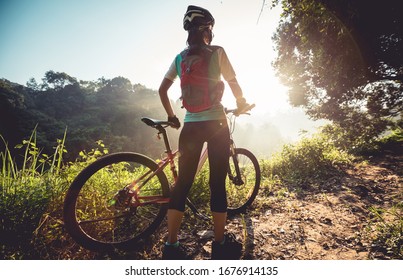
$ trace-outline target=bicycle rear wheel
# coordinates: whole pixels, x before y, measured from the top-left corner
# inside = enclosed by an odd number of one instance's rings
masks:
[[[126,250],[131,250],[139,240],[151,235],[161,223],[167,211],[167,203],[162,203],[163,199],[169,197],[169,187],[166,175],[162,172],[149,176],[158,168],[158,164],[146,156],[133,153],[116,153],[102,157],[85,168],[73,181],[65,197],[63,217],[66,229],[75,241],[87,249],[98,251],[111,250],[115,248]],[[143,185],[136,195],[140,198],[135,200],[132,190]]]
[[[258,193],[261,177],[260,167],[257,158],[249,151],[242,148],[235,148],[234,153],[230,155],[229,162],[229,168],[226,182],[226,186],[228,206],[228,215],[238,214],[246,211],[247,207],[251,205]]]

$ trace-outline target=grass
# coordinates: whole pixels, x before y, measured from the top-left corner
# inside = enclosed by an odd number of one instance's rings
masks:
[[[392,258],[403,259],[403,202],[400,202],[389,209],[377,208],[371,208],[371,218],[367,228],[367,234],[373,241],[371,250],[374,255],[379,252]]]
[[[5,151],[0,154],[2,166],[1,165],[0,187],[2,198],[0,203],[1,221],[0,236],[2,241],[1,250],[1,254],[7,259],[15,259],[35,257],[32,248],[32,243],[33,237],[38,228],[41,224],[41,219],[45,216],[52,201],[60,200],[68,184],[63,178],[62,157],[65,152],[64,144],[66,133],[62,139],[58,140],[55,149],[54,155],[50,156],[41,153],[41,151],[36,145],[36,132],[35,129],[29,140],[25,140],[16,148],[23,149],[24,160],[20,169],[11,155],[10,151],[6,145]]]
[[[78,246],[66,233],[63,226],[62,215],[63,201],[67,189],[77,174],[87,165],[108,152],[102,141],[97,141],[97,147],[90,151],[80,153],[80,157],[77,161],[70,163],[63,163],[63,155],[67,152],[64,147],[66,133],[57,141],[53,155],[43,154],[41,150],[36,144],[36,132],[34,131],[29,139],[23,141],[18,147],[24,157],[23,163],[18,167],[6,144],[6,150],[0,153],[0,189],[1,193],[0,208],[1,225],[0,230],[0,259],[84,259],[105,258]],[[341,172],[343,166],[350,164],[354,160],[353,156],[338,148],[326,136],[317,135],[311,138],[305,138],[301,142],[284,146],[283,150],[268,160],[261,161],[262,179],[259,196],[254,204],[257,211],[264,209],[267,204],[273,203],[277,200],[286,200],[291,196],[297,196],[302,192],[305,185],[314,181],[319,182]],[[403,258],[402,247],[403,237],[402,204],[397,204],[393,209],[373,209],[372,214],[369,218],[372,235],[373,245],[388,251],[389,255],[394,258]],[[198,205],[205,205],[205,211],[209,211],[208,170],[207,166],[197,178],[190,194]],[[194,227],[195,219],[189,219],[184,226]]]
[[[329,138],[322,134],[318,134],[310,138],[304,138],[299,142],[295,144],[290,144],[284,145],[282,150],[273,156],[270,161],[266,161],[263,165],[263,173],[269,174],[274,178],[280,179],[283,182],[298,183],[298,184],[328,177],[339,172],[341,167],[349,164],[353,161],[354,157],[346,152],[336,147]]]
[[[20,168],[12,156],[5,140],[2,138],[5,144],[5,151],[0,153],[1,164],[0,183],[1,198],[0,203],[0,215],[1,219],[0,228],[0,259],[49,259],[70,258],[69,252],[63,252],[64,248],[58,248],[69,239],[63,227],[62,215],[63,201],[67,189],[77,174],[87,165],[101,155],[107,152],[101,141],[97,142],[99,148],[94,149],[88,153],[82,152],[79,159],[74,163],[63,163],[63,155],[68,152],[65,149],[66,132],[61,139],[57,139],[53,155],[44,154],[36,144],[36,130],[34,130],[29,139],[21,141],[23,142],[15,148],[22,150],[23,160]]]

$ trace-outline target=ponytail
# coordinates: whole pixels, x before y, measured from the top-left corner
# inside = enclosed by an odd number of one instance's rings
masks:
[[[211,30],[207,29],[204,29],[200,30],[197,28],[193,28],[189,30],[188,31],[188,35],[187,42],[188,46],[193,47],[198,46],[202,46],[206,45],[205,39],[206,33],[204,32],[207,32],[208,39],[209,43],[210,44],[212,40],[212,34]]]

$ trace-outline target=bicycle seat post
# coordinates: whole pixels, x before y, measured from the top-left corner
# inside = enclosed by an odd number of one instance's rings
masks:
[[[173,153],[170,144],[167,132],[165,128],[166,127],[170,125],[170,123],[169,122],[156,120],[145,117],[141,119],[144,123],[158,130],[158,137],[160,138],[161,133],[163,138],[166,150],[165,152],[167,155],[171,164],[172,171],[173,171],[175,175],[176,177],[176,171],[174,167],[173,158],[175,157],[175,153]]]
[[[161,126],[158,129],[159,133],[162,134],[166,150],[165,152],[170,156],[172,153],[172,151],[169,140],[166,130],[166,129]]]
[[[176,182],[176,179],[178,175],[175,164],[173,160],[175,156],[172,152],[172,151],[169,140],[168,135],[166,131],[166,129],[161,126],[161,127],[158,128],[160,134],[162,134],[164,142],[166,149],[165,153],[166,153],[170,163],[170,167]]]

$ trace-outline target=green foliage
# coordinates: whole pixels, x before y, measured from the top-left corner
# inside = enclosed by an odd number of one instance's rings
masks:
[[[345,130],[338,125],[334,124],[332,125],[327,125],[322,128],[322,133],[329,139],[333,142],[335,146],[345,151],[358,155],[373,155],[384,152],[388,150],[393,152],[397,152],[402,149],[403,143],[403,137],[402,128],[398,126],[394,129],[385,133],[385,135],[380,137],[375,138],[374,134],[372,137],[361,137],[354,135],[356,134]],[[368,127],[369,131],[371,126],[369,123]],[[359,132],[359,128],[357,128],[357,132]]]
[[[284,145],[282,151],[274,155],[272,159],[263,163],[263,173],[278,177],[281,181],[296,182],[302,182],[311,181],[331,176],[339,171],[341,166],[351,163],[353,157],[346,152],[336,146],[333,141],[324,134],[319,133],[310,138],[304,138],[299,142],[295,144],[290,144]]]
[[[0,80],[0,118],[9,120],[5,122],[0,122],[0,133],[8,143],[10,152],[13,156],[17,155],[20,151],[13,148],[23,139],[27,138],[36,126],[37,144],[43,148],[43,152],[49,154],[53,152],[53,141],[68,128],[69,133],[65,145],[69,153],[65,155],[65,160],[74,161],[79,152],[90,149],[93,143],[99,139],[103,139],[111,151],[135,150],[155,157],[159,156],[163,147],[163,143],[158,142],[154,136],[154,132],[141,122],[141,117],[146,116],[161,120],[166,118],[157,92],[138,84],[133,85],[129,80],[123,77],[118,77],[111,79],[102,78],[96,81],[79,81],[65,73],[47,71],[41,84],[32,79],[28,82],[26,87],[4,80]],[[147,145],[151,140],[156,145]],[[0,149],[4,149],[4,145],[0,142]],[[17,156],[17,164],[22,163]],[[178,132],[172,131],[176,136]],[[180,109],[176,108],[179,114]]]
[[[402,143],[403,141],[403,128],[401,127],[397,127],[397,128],[393,130],[388,134],[380,140],[380,142],[386,145],[394,143]]]
[[[368,225],[367,230],[369,234],[372,239],[373,246],[372,247],[372,252],[380,251],[386,255],[391,258],[398,259],[403,259],[403,203],[401,202],[393,206],[390,210],[386,210],[381,208],[371,208],[372,218]]]
[[[369,132],[372,128],[371,124],[368,124],[368,126],[357,126],[355,131],[347,130],[343,129],[340,125],[335,124],[331,125],[323,126],[322,130],[323,134],[327,137],[332,140],[336,147],[338,147],[343,150],[351,152],[356,154],[366,150],[370,150],[374,149],[376,141],[375,135]],[[367,133],[361,130],[367,130]]]
[[[392,127],[396,121],[400,119],[403,103],[402,93],[403,85],[403,57],[401,51],[403,47],[403,17],[393,2],[388,1],[383,6],[373,1],[358,0],[353,2],[346,0],[335,1],[323,0],[274,0],[273,3],[282,6],[283,12],[281,21],[274,38],[278,54],[273,64],[282,82],[289,87],[290,103],[295,106],[302,106],[308,114],[315,119],[327,119],[337,124],[349,138],[356,137],[362,142],[371,141]]]
[[[197,205],[202,209],[206,211],[209,211],[210,207],[210,200],[209,177],[209,173],[208,160],[204,165],[203,167],[197,175],[190,191],[189,196],[193,202]]]
[[[63,72],[63,73],[59,72],[55,72],[51,70],[52,71],[47,71],[44,78],[43,79],[43,84],[40,86],[44,89],[48,89],[52,88],[57,89],[61,89],[65,87],[67,85],[71,85],[76,84],[78,83],[76,78],[74,78]],[[34,86],[37,86],[36,81],[31,79],[30,84]]]
[[[49,203],[55,199],[59,199],[67,185],[62,176],[62,160],[63,154],[67,151],[64,149],[65,135],[62,140],[57,140],[57,145],[53,156],[49,156],[41,152],[36,143],[36,131],[34,131],[29,140],[25,140],[17,147],[24,150],[24,158],[21,170],[15,163],[7,146],[4,152],[0,153],[1,161],[0,188],[2,196],[0,202],[0,215],[1,219],[0,238],[2,241],[1,253],[8,258],[27,258],[23,253],[31,244],[32,237],[48,207]],[[28,258],[36,258],[32,254]],[[33,253],[33,251],[28,250],[28,252]]]
[[[48,244],[56,242],[65,242],[67,237],[61,220],[64,197],[68,187],[79,172],[90,163],[109,152],[102,141],[96,141],[97,147],[92,149],[88,152],[80,151],[79,158],[73,163],[63,164],[63,157],[67,152],[65,148],[66,132],[62,139],[58,139],[52,156],[42,153],[36,142],[36,130],[28,140],[24,140],[18,145],[18,149],[23,149],[24,159],[21,169],[12,157],[7,145],[4,152],[0,153],[1,164],[0,183],[1,198],[0,203],[0,215],[1,219],[0,238],[2,242],[0,246],[0,252],[4,259],[24,259],[55,258],[50,255],[56,252],[49,252]]]

